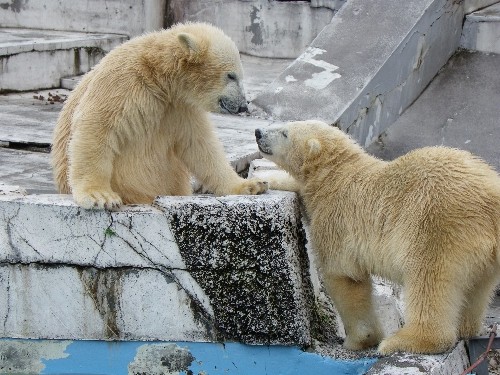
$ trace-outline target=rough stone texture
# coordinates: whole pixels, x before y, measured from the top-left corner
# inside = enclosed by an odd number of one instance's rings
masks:
[[[433,0],[391,1],[383,7],[375,0],[350,0],[344,5],[301,56],[278,77],[254,102],[274,118],[285,120],[316,118],[339,126],[350,133],[364,145],[370,143],[398,117],[416,98],[453,53],[458,45],[463,15],[462,3],[449,0]]]
[[[280,58],[294,58],[301,54],[305,48],[330,21],[334,13],[332,9],[324,7],[312,8],[310,3],[303,1],[285,2],[262,0],[226,0],[209,2],[196,0],[170,0],[169,5],[169,11],[173,22],[190,21],[201,21],[213,23],[225,31],[235,42],[241,52],[256,56]],[[327,4],[331,6],[341,6],[344,2],[340,1],[335,4]]]
[[[467,15],[463,28],[460,44],[461,47],[467,49],[490,53],[500,53],[500,3],[497,3],[488,7]]]
[[[283,344],[308,345],[311,341],[311,328],[317,321],[305,245],[305,236],[301,225],[297,199],[293,193],[277,193],[250,197],[220,197],[206,196],[158,198],[154,206],[128,206],[114,212],[83,210],[62,194],[36,196],[0,195],[0,300],[7,302],[0,305],[0,336],[26,338],[210,341],[235,341],[264,344]]]
[[[400,354],[395,354],[385,358],[381,358],[365,375],[381,375],[394,374],[417,375],[421,374],[440,375],[453,375],[460,374],[469,364],[466,349],[462,340],[455,348],[446,353],[437,355],[422,355]]]
[[[113,48],[127,40],[127,36],[107,34],[86,34],[82,33],[26,29],[2,28],[0,32],[0,92],[14,90],[23,91],[55,87],[59,87],[61,77],[84,73],[88,71],[108,52]]]
[[[41,360],[47,360],[63,358],[67,357],[65,350],[71,341],[46,341],[42,346],[39,342],[29,341],[5,340],[0,340],[0,373],[5,374],[38,374],[42,372],[45,367]]]
[[[498,0],[464,0],[464,10],[465,14],[469,14],[470,13],[486,7],[493,4],[498,2]]]
[[[303,262],[308,267],[305,249],[305,235],[301,225],[297,199],[293,193],[267,194],[258,197],[222,197],[202,196],[194,197],[187,203],[183,198],[167,197],[158,198],[154,204],[165,210],[174,236],[187,269],[208,295],[213,307],[220,339],[257,343],[280,343],[304,345],[310,343],[310,333],[309,329],[312,287],[308,278],[308,269],[303,269]]]
[[[13,1],[4,1],[0,6],[0,19],[3,27],[60,30],[84,32],[124,34],[131,36],[139,35],[145,32],[161,29],[164,23],[166,0],[147,0],[143,1],[127,0],[97,0],[61,2],[56,2],[49,0],[15,0]]]

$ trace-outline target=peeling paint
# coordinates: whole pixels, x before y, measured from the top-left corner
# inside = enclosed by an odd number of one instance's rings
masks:
[[[262,32],[263,22],[260,16],[260,10],[257,6],[252,6],[252,10],[250,14],[250,26],[245,27],[245,30],[252,33],[253,35],[251,39],[251,43],[258,45],[262,45],[264,41],[263,42],[263,37]]]
[[[147,374],[150,375],[175,375],[181,372],[187,372],[195,359],[188,349],[180,347],[173,343],[168,344],[145,344],[137,348],[137,352],[133,361],[128,366],[128,373],[135,375]]]
[[[111,375],[168,375],[179,374],[198,375],[202,374],[219,375],[235,374],[248,375],[276,374],[293,375],[313,374],[318,375],[343,374],[364,374],[377,362],[377,358],[362,358],[354,360],[344,360],[304,351],[297,347],[273,346],[252,346],[236,343],[147,342],[133,341],[124,342],[112,341],[80,341],[60,342],[48,340],[0,340],[0,351],[4,342],[15,349],[23,348],[18,354],[34,358],[35,368],[28,362],[17,362],[15,371],[1,372],[9,374],[39,374],[58,375],[62,374]],[[58,346],[57,350],[47,353],[47,348]]]
[[[288,82],[293,82],[297,81],[296,77],[295,79],[293,75],[287,75],[285,79],[287,83]]]
[[[47,340],[42,342],[37,340],[26,340],[0,339],[0,374],[40,374],[45,368],[44,360],[50,360],[61,359],[69,357],[65,350],[72,341],[53,341]]]
[[[315,56],[320,55],[326,52],[326,50],[318,48],[313,47],[309,47],[297,60],[313,65],[324,70],[321,72],[316,72],[312,73],[312,78],[305,80],[304,83],[307,86],[313,88],[317,90],[321,90],[325,88],[333,81],[341,77],[341,75],[333,72],[339,68],[339,67],[322,60],[318,60],[314,59]]]

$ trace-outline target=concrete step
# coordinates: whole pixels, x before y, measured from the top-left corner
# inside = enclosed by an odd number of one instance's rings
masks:
[[[476,50],[481,52],[494,53],[500,54],[500,2],[497,3],[467,15],[464,24],[460,43],[460,47],[471,50]]]
[[[61,77],[69,76],[88,72],[108,51],[127,40],[128,36],[109,34],[92,34],[84,33],[28,29],[0,28],[0,92],[37,90],[47,88],[59,87]]]

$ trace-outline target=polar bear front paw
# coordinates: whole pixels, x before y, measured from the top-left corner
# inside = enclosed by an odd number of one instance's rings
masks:
[[[262,179],[253,178],[251,179],[242,179],[242,182],[234,188],[231,194],[238,195],[254,195],[263,193],[267,191],[269,187],[267,182],[260,180]]]
[[[88,209],[113,209],[117,208],[122,204],[122,200],[119,195],[112,191],[97,191],[93,191],[81,192],[73,192],[73,196],[76,203],[83,208]]]

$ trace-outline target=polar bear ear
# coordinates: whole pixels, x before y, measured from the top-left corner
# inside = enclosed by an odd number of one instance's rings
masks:
[[[200,55],[202,50],[202,46],[200,42],[198,41],[196,37],[191,34],[187,33],[181,33],[179,34],[178,35],[178,39],[181,45],[185,51],[189,54],[191,58],[196,60],[199,55]]]
[[[309,154],[314,156],[320,153],[322,147],[320,141],[317,139],[314,138],[307,140],[307,145],[309,153]]]

